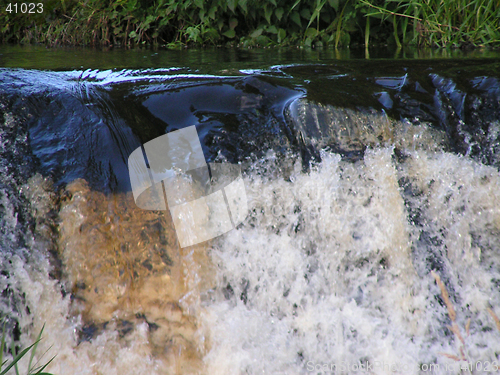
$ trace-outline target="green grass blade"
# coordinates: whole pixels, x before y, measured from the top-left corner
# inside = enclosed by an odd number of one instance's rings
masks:
[[[0,347],[0,370],[6,362],[2,362],[3,360],[3,354],[5,343],[5,325],[6,323],[4,322],[2,331],[2,335]]]
[[[5,375],[9,369],[10,370],[13,366],[14,367],[17,369],[17,362],[32,348],[34,344],[32,344],[19,353],[13,360],[0,374],[1,375]],[[18,370],[16,370],[16,373],[18,373]]]
[[[366,17],[365,32],[365,48],[367,48],[369,47],[370,29],[370,17]]]
[[[31,373],[27,375],[35,375],[43,371],[53,360],[56,356],[55,354],[45,365],[37,367],[33,369],[30,369]],[[41,357],[45,356],[47,353],[52,347],[51,345],[42,355]],[[38,360],[37,363],[36,362],[35,367],[38,363]]]
[[[339,39],[340,41],[340,35],[343,18],[344,12],[349,2],[349,0],[347,0],[339,16],[338,15],[339,20],[338,20],[336,36],[335,43],[335,49],[338,49]]]
[[[294,5],[290,8],[289,12],[290,12],[299,4],[301,0],[297,0]]]
[[[398,49],[401,49],[401,44],[398,35],[398,30],[396,17],[394,14],[393,19],[394,38]]]
[[[306,28],[307,30],[316,18],[317,22],[318,20],[317,25],[318,29],[319,27],[319,16],[321,12],[321,11],[326,3],[327,0],[320,1],[318,0],[317,5],[313,12],[311,16],[308,24]]]
[[[36,372],[28,374],[31,375],[44,375],[49,374],[42,371],[54,360],[56,356],[53,356],[46,364],[36,369]],[[48,375],[53,375],[51,374],[50,374]]]
[[[13,356],[15,353],[15,344],[13,339],[11,342],[11,350]],[[14,362],[14,367],[16,375],[19,375],[19,371],[17,365],[17,361]]]
[[[28,372],[31,372],[32,367],[32,363],[35,353],[37,349],[37,346],[41,339],[42,334],[45,326],[45,324],[44,324],[41,329],[34,344],[33,349],[31,352],[30,358],[28,366]]]

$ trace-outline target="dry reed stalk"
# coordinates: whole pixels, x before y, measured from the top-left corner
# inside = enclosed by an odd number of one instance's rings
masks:
[[[442,355],[446,357],[454,360],[455,361],[459,361],[463,360],[461,358],[451,354],[439,352],[438,354]]]
[[[445,286],[440,277],[433,269],[431,273],[440,289],[443,300],[447,308],[448,314],[453,325],[447,327],[449,328],[460,341],[462,344],[459,349],[460,351],[460,357],[451,354],[445,353],[439,353],[439,354],[456,361],[465,361],[466,357],[464,352],[465,346],[465,341],[456,322],[456,313],[452,303],[451,303],[448,292]],[[466,331],[468,336],[470,324],[470,319],[468,319],[466,326]],[[500,320],[498,326],[500,331]]]
[[[495,322],[497,328],[500,332],[500,319],[498,317],[491,308],[487,308],[487,310],[492,317]]]
[[[431,273],[439,287],[440,288],[442,297],[446,305],[448,312],[448,314],[452,322],[455,323],[456,317],[456,313],[452,304],[449,298],[449,295],[444,284],[441,280],[439,275],[432,270]]]

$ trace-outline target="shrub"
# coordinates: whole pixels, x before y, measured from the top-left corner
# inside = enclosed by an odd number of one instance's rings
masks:
[[[104,0],[45,0],[43,12],[29,15],[9,10],[4,4],[0,10],[0,37],[3,42],[84,45],[123,45],[158,44],[176,47],[192,44],[260,46],[301,44],[307,46],[316,45],[347,46],[353,43],[365,44],[392,43],[398,46],[405,44],[440,46],[485,45],[500,45],[500,0],[428,0],[424,2],[415,0],[297,0],[293,2],[282,0]]]

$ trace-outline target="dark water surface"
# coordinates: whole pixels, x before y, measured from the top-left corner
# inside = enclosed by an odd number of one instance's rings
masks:
[[[500,359],[500,338],[492,313],[500,314],[500,56],[498,52],[433,51],[429,52],[372,53],[368,60],[364,51],[274,49],[264,50],[185,50],[181,51],[58,49],[1,46],[0,51],[0,161],[1,287],[0,313],[24,344],[45,321],[47,342],[58,355],[51,369],[58,374],[136,373],[273,374],[331,373],[331,365],[378,364],[372,373],[392,373],[384,364],[398,366],[398,373],[419,374],[432,364],[434,373],[461,373],[454,358],[491,365]],[[168,212],[139,210],[132,199],[127,160],[133,150],[161,135],[196,124],[206,161],[241,164],[250,215],[238,228],[206,244],[180,250]],[[444,299],[431,271],[440,277],[451,298]],[[356,373],[351,366],[343,373]]]
[[[277,64],[327,62],[342,60],[363,59],[423,59],[427,60],[438,59],[500,59],[500,52],[493,50],[461,50],[429,49],[425,50],[405,49],[398,51],[387,49],[370,50],[367,56],[365,49],[345,49],[336,51],[331,49],[308,49],[286,48],[264,49],[220,49],[216,48],[196,49],[188,49],[177,51],[154,50],[137,48],[132,50],[116,49],[96,49],[81,47],[70,47],[48,48],[41,46],[10,46],[2,45],[0,53],[0,66],[8,68],[16,68],[46,70],[104,69],[136,69],[182,67],[189,67],[193,69],[204,69],[207,74],[211,68],[215,71],[229,68],[240,69],[243,63],[246,69],[253,68],[259,69]]]

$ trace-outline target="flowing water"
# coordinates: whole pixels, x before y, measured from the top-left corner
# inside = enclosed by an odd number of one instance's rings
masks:
[[[500,274],[500,57],[497,53],[429,58],[364,59],[352,52],[349,60],[330,51],[272,50],[105,51],[4,47],[0,48],[0,290],[0,316],[9,333],[7,340],[25,348],[46,325],[37,352],[44,362],[56,355],[48,370],[56,374],[449,374],[497,372],[500,358]],[[126,160],[137,147],[166,133],[196,124],[205,159],[214,163],[240,164],[249,208],[248,217],[234,230],[207,242],[181,249],[169,211],[147,211],[135,206]],[[184,194],[195,194],[188,186]]]

